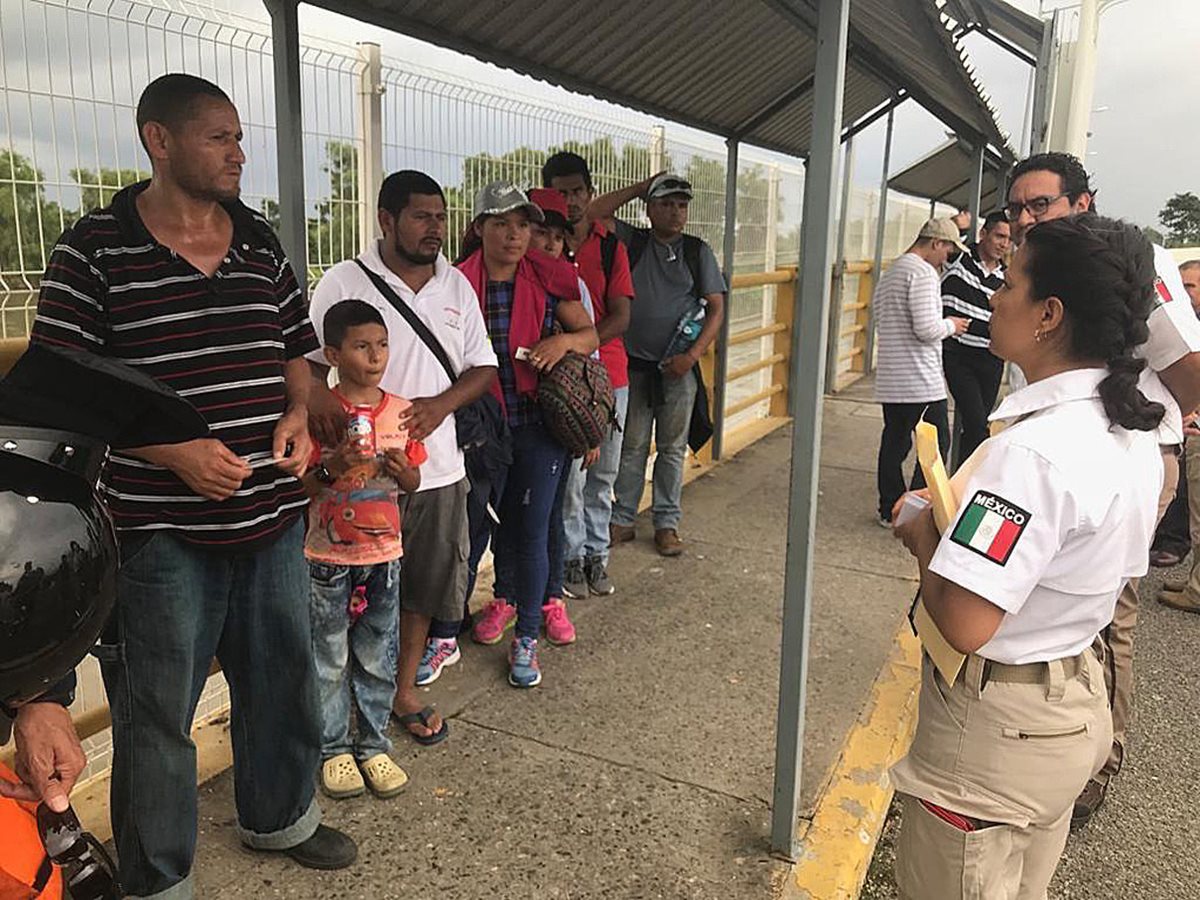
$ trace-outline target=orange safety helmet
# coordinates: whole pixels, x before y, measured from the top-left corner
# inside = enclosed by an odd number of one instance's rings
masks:
[[[35,813],[36,805],[0,797],[0,833],[5,837],[0,843],[0,900],[63,900],[62,876],[59,867],[49,861],[39,833]],[[19,778],[0,762],[0,778],[13,783],[19,783]]]

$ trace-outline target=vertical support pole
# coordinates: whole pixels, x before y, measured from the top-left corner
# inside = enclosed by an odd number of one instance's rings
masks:
[[[383,179],[382,83],[380,45],[372,42],[360,42],[358,48],[363,69],[360,73],[358,90],[359,106],[358,130],[359,146],[357,179],[359,212],[359,250],[365,252],[379,236],[376,202]]]
[[[289,257],[301,289],[305,287],[307,279],[307,236],[304,194],[303,130],[301,94],[298,13],[298,0],[263,0],[271,16],[276,129],[276,148],[279,190],[280,240]]]
[[[886,133],[880,187],[880,196],[876,226],[875,247],[871,277],[876,285],[882,276],[883,251],[886,232],[887,216],[888,188],[896,102],[894,101],[887,118]],[[864,354],[864,372],[869,373],[873,368],[873,355],[875,332],[875,324],[872,304],[868,309],[867,327]]]
[[[936,215],[936,208],[937,198],[931,198],[930,201],[929,213],[929,217],[932,218]]]
[[[847,229],[850,213],[850,205],[854,163],[854,138],[852,134],[845,142],[842,187],[839,208],[836,244],[836,260],[832,269],[832,301],[827,340],[828,344],[825,375],[827,390],[837,391],[843,308],[843,299],[846,271],[845,246]]]
[[[1031,117],[1029,152],[1032,154],[1044,152],[1048,145],[1050,123],[1052,114],[1055,74],[1054,45],[1056,31],[1059,19],[1057,9],[1049,19],[1043,19],[1043,34],[1038,56],[1034,86],[1033,107]]]
[[[826,327],[830,310],[830,270],[833,256],[832,227],[842,113],[850,0],[820,0],[818,18],[811,149],[807,167],[802,232],[799,309],[793,333],[793,370],[799,377],[790,384],[794,414],[782,634],[771,844],[773,851],[794,860],[797,854],[795,829],[800,800],[816,518],[825,367]]]
[[[980,137],[971,147],[971,160],[970,179],[968,199],[972,222],[969,244],[973,244],[981,224],[981,205],[984,163],[986,148],[986,141]]]
[[[724,315],[716,342],[713,381],[713,416],[714,432],[712,440],[712,454],[714,461],[721,458],[724,440],[725,410],[727,391],[726,377],[728,370],[728,341],[733,298],[732,281],[734,273],[736,242],[737,188],[739,141],[733,136],[726,140],[727,146],[723,246],[723,266],[727,289]]]
[[[1065,129],[1060,148],[1082,160],[1086,158],[1089,126],[1094,95],[1099,18],[1099,0],[1081,0],[1079,9],[1078,32],[1074,48],[1072,74]]]

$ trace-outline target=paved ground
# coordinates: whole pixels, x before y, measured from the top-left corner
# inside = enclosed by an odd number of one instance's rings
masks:
[[[1153,599],[1166,572],[1154,569],[1141,588],[1142,601],[1135,640],[1136,707],[1127,764],[1113,784],[1107,802],[1087,828],[1071,836],[1050,895],[1065,900],[1187,900],[1199,898],[1195,829],[1200,798],[1200,757],[1197,753],[1200,716],[1196,687],[1200,682],[1200,618],[1160,606]],[[878,848],[862,897],[866,900],[895,900],[892,845],[896,825],[893,815]]]
[[[396,757],[413,778],[404,795],[388,803],[366,798],[323,804],[329,821],[357,836],[362,850],[359,865],[345,873],[316,875],[277,860],[252,857],[238,847],[232,829],[232,783],[228,773],[202,788],[197,876],[203,897],[241,897],[455,897],[755,898],[768,896],[785,869],[767,854],[788,478],[789,432],[782,429],[687,488],[685,493],[687,556],[662,561],[646,540],[619,548],[611,568],[621,591],[612,599],[577,602],[572,609],[581,635],[576,646],[544,652],[545,684],[534,692],[514,691],[503,682],[503,649],[473,647],[429,694],[451,716],[452,738],[439,748],[422,750],[399,738]],[[879,426],[877,406],[831,400],[827,409],[809,709],[804,786],[806,816],[886,654],[913,589],[912,569],[899,546],[872,522],[874,458]]]

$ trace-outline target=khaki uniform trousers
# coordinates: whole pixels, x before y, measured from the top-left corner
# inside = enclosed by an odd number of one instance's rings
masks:
[[[1073,802],[1090,777],[1102,766],[1112,743],[1111,723],[1101,666],[1090,648],[1078,657],[1039,664],[1042,683],[1009,683],[985,679],[985,661],[972,654],[954,686],[949,688],[926,657],[923,663],[918,725],[909,754],[892,769],[892,780],[904,796],[903,817],[897,848],[896,876],[902,900],[1044,900],[1067,838]],[[967,833],[929,812],[916,797],[990,824]]]
[[[1102,660],[1113,720],[1113,743],[1104,767],[1095,777],[1105,784],[1119,771],[1124,757],[1125,734],[1133,704],[1133,634],[1137,619],[1138,589],[1139,579],[1129,579],[1119,596],[1112,623],[1102,632],[1096,649]],[[1175,495],[1179,477],[1179,463],[1174,447],[1163,446],[1164,481],[1160,496],[1156,521],[1160,521]]]
[[[1188,498],[1189,506],[1189,527],[1192,545],[1192,566],[1187,586],[1184,591],[1186,599],[1200,606],[1200,437],[1188,436],[1185,444],[1186,470],[1189,492]]]

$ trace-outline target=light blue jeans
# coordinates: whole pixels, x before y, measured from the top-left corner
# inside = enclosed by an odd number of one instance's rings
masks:
[[[599,460],[585,471],[580,466],[581,460],[574,459],[569,462],[563,508],[563,518],[566,538],[565,559],[569,561],[593,557],[608,558],[609,528],[613,504],[613,490],[621,459],[621,450],[629,400],[629,387],[622,387],[614,390],[618,426],[601,446]]]
[[[321,758],[326,759],[349,752],[362,762],[392,748],[386,732],[396,687],[401,560],[397,559],[368,566],[347,566],[310,562],[310,613],[313,651],[322,716]],[[356,587],[366,587],[366,609],[352,625],[347,606]],[[356,713],[357,736],[350,739],[351,705]]]
[[[611,519],[614,524],[633,525],[644,488],[646,466],[653,431],[657,454],[653,474],[652,518],[655,530],[677,528],[682,515],[681,504],[683,475],[691,417],[697,389],[695,375],[689,371],[682,379],[674,379],[630,366],[630,384],[618,475],[615,484],[615,499]],[[655,382],[661,379],[661,397],[656,397]]]

